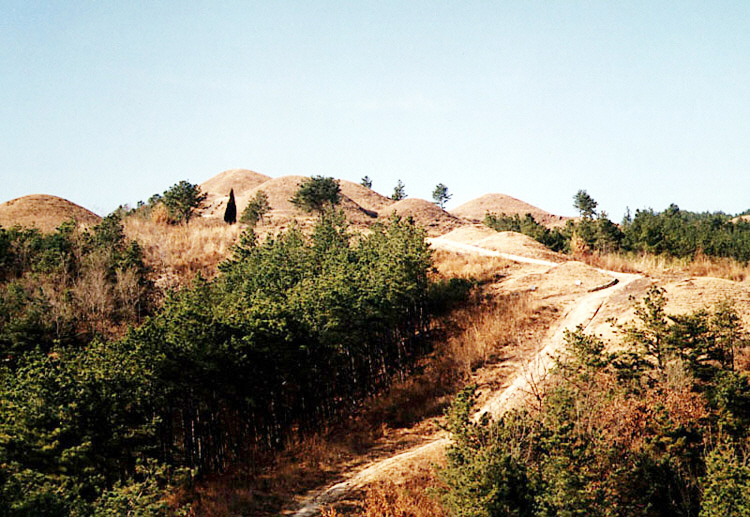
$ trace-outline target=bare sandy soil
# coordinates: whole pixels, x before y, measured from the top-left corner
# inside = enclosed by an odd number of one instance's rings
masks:
[[[558,263],[570,260],[566,256],[553,252],[537,241],[530,237],[516,232],[498,232],[483,225],[467,225],[453,230],[442,235],[439,241],[435,242],[435,246],[447,248],[453,247],[459,250],[465,245],[470,245],[475,248],[463,248],[465,252],[469,249],[471,254],[480,255],[493,255],[486,251],[497,252],[504,256],[511,256],[522,257],[524,263],[529,263],[528,259],[540,259],[540,264],[547,263]]]

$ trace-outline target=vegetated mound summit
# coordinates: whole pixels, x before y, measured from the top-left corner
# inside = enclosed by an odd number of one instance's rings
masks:
[[[345,180],[339,180],[339,184],[341,189],[341,193],[355,202],[363,208],[371,211],[380,212],[397,202],[389,198],[384,196],[362,185]]]
[[[455,216],[443,210],[432,202],[417,198],[407,198],[394,203],[378,213],[382,217],[387,217],[394,213],[394,212],[403,217],[411,217],[417,225],[424,227],[430,237],[444,234],[465,224]]]
[[[481,222],[487,213],[493,213],[497,215],[504,214],[511,216],[517,214],[522,217],[528,213],[532,215],[537,222],[549,227],[560,226],[564,226],[569,217],[559,216],[551,214],[539,208],[507,195],[498,193],[490,193],[468,202],[450,211],[453,215],[473,221]]]
[[[239,195],[235,189],[235,194],[238,214],[242,213],[252,199],[256,196],[259,191],[263,191],[267,196],[270,207],[268,218],[272,223],[285,224],[302,215],[307,215],[289,201],[297,192],[301,183],[308,178],[303,176],[290,175],[271,179]],[[377,216],[376,212],[364,208],[343,193],[338,208],[344,211],[347,220],[356,225],[367,225],[372,224]]]
[[[81,226],[93,226],[101,222],[101,217],[86,209],[65,199],[55,196],[40,194],[33,194],[14,199],[0,204],[0,226],[9,228],[17,225],[27,227],[35,227],[44,232],[52,232],[63,223],[70,220],[74,220]]]
[[[234,190],[239,218],[251,199],[261,190],[265,192],[271,207],[270,216],[277,219],[300,214],[299,210],[289,202],[297,191],[301,182],[307,178],[303,176],[286,176],[274,178],[246,169],[232,169],[223,172],[201,184],[199,188],[208,195],[202,212],[205,217],[223,217],[226,207],[230,190]],[[377,216],[377,212],[394,203],[394,201],[364,186],[345,180],[338,180],[341,188],[342,200],[340,207],[354,223],[364,223]]]
[[[200,185],[201,191],[208,194],[204,205],[203,214],[207,216],[223,217],[226,207],[230,190],[234,189],[235,197],[245,194],[254,188],[268,181],[271,177],[246,169],[232,169],[220,173]]]

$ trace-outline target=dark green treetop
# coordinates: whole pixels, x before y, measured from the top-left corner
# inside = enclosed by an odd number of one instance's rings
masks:
[[[391,197],[393,200],[398,201],[403,199],[407,197],[405,190],[405,186],[399,178],[397,185],[394,187],[394,191]]]
[[[341,197],[340,186],[338,181],[331,177],[314,176],[303,181],[294,196],[289,201],[298,208],[306,212],[317,212],[322,214],[325,209],[331,207],[335,206],[340,203]]]
[[[579,212],[583,218],[590,219],[597,214],[596,210],[598,203],[584,190],[579,190],[574,197],[574,206]]]
[[[171,220],[175,222],[183,222],[188,223],[195,213],[201,206],[207,197],[207,193],[202,193],[199,186],[190,183],[187,181],[183,180],[166,190],[161,198],[168,211]]]
[[[259,190],[254,198],[249,203],[243,212],[240,221],[247,224],[254,226],[258,221],[262,221],[264,216],[271,209],[267,195],[263,190]]]

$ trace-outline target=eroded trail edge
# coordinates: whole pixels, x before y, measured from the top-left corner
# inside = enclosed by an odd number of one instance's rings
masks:
[[[532,357],[514,376],[508,385],[491,396],[476,413],[475,418],[487,412],[496,418],[515,405],[521,403],[526,395],[543,380],[564,348],[566,330],[574,331],[577,326],[588,327],[607,300],[626,288],[634,281],[640,279],[641,275],[599,270],[615,280],[588,293],[575,302],[549,331],[543,348]],[[362,488],[401,465],[421,457],[429,457],[450,443],[449,437],[442,437],[414,447],[388,458],[377,460],[347,476],[344,480],[308,496],[293,516],[298,517],[318,516],[322,506],[333,503],[354,491]],[[471,245],[454,242],[438,238],[429,240],[433,247],[483,256],[495,256],[518,262],[556,267],[559,263],[507,254]]]

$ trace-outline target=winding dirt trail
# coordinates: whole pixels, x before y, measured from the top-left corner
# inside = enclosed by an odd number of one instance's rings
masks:
[[[514,405],[524,402],[525,398],[545,377],[564,348],[565,331],[581,326],[586,329],[608,300],[636,280],[641,279],[640,275],[599,270],[615,280],[590,291],[571,305],[554,326],[550,328],[546,338],[546,345],[522,368],[515,375],[507,386],[493,394],[475,414],[475,419],[487,412],[495,419]],[[342,481],[308,496],[293,515],[297,517],[311,517],[319,515],[321,507],[334,502],[376,480],[384,478],[404,465],[416,459],[433,457],[436,452],[450,444],[449,436],[443,436],[390,457],[372,462],[365,467],[350,474]],[[557,267],[560,263],[507,254],[474,246],[438,238],[429,240],[433,247],[464,253],[505,258],[516,262]]]

